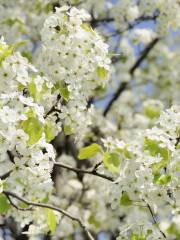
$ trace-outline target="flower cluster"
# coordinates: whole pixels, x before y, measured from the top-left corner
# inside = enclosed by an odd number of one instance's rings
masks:
[[[112,9],[112,15],[115,17],[116,23],[118,27],[121,31],[124,31],[128,29],[129,25],[138,24],[139,20],[142,18],[144,18],[148,20],[156,20],[157,22],[156,31],[157,33],[160,37],[165,35],[168,34],[169,29],[177,30],[180,27],[179,22],[180,10],[179,1],[177,0],[170,0],[166,1],[162,0],[151,0],[153,1],[145,0],[138,1],[132,0],[129,0],[125,1],[118,1]],[[143,32],[140,28],[140,30],[138,30],[142,32],[141,36]],[[147,32],[145,36],[146,38],[148,33]],[[148,32],[148,29],[145,30]]]
[[[119,236],[117,240],[154,240],[167,239],[172,240],[180,238],[180,171],[179,162],[180,136],[179,79],[180,73],[179,32],[173,33],[180,28],[180,0],[98,0],[83,0],[0,0],[0,35],[5,37],[0,39],[0,200],[0,223],[4,224],[8,218],[13,218],[21,229],[28,225],[29,239],[36,239],[39,234],[52,234],[54,239],[63,238],[79,238],[79,225],[88,237],[103,230]]]
[[[121,205],[121,214],[123,211],[123,207],[129,211],[124,210],[127,214],[125,219],[123,220],[124,226],[120,228],[120,235],[119,239],[128,239],[133,236],[137,235],[147,239],[161,239],[162,237],[161,231],[151,223],[150,217],[148,213],[149,209],[154,212],[154,216],[158,216],[160,222],[160,226],[165,230],[166,234],[169,234],[168,228],[173,224],[173,219],[177,219],[179,215],[178,213],[180,206],[177,197],[179,194],[179,161],[178,157],[179,151],[179,144],[180,110],[178,106],[174,106],[162,113],[156,125],[152,128],[145,131],[140,131],[138,138],[136,135],[136,140],[128,140],[128,143],[117,140],[112,140],[111,138],[103,139],[104,146],[106,150],[103,161],[106,168],[111,172],[118,173],[119,176],[115,184],[110,192],[110,202],[113,209],[118,209]],[[133,218],[133,213],[136,217],[136,219]],[[166,227],[163,226],[166,221]],[[144,211],[146,207],[148,211]],[[179,228],[177,224],[175,228]]]
[[[47,199],[51,196],[53,188],[51,173],[53,165],[52,160],[56,157],[52,146],[47,143],[48,133],[48,125],[44,118],[44,108],[35,102],[31,93],[31,86],[33,79],[34,81],[34,87],[40,88],[36,84],[35,78],[41,78],[37,73],[36,69],[29,64],[26,58],[24,58],[17,52],[15,52],[14,46],[8,46],[1,38],[0,45],[0,58],[1,62],[0,69],[1,82],[0,97],[0,103],[1,107],[0,112],[0,134],[1,150],[0,167],[2,176],[8,172],[10,173],[9,177],[3,182],[4,189],[13,189],[13,191],[32,200],[39,200],[41,201]],[[22,227],[34,220],[34,216],[29,213],[29,217],[25,216],[20,212],[17,218],[17,212],[11,209],[11,215],[15,217],[17,221],[21,222]],[[40,80],[46,84],[43,78]],[[1,190],[2,188],[2,181],[1,183]],[[17,207],[19,204],[17,201]],[[48,231],[47,224],[46,227]]]
[[[0,44],[0,64],[1,88],[0,101],[1,107],[0,111],[1,129],[0,133],[1,149],[1,175],[9,173],[8,178],[1,185],[1,191],[4,189],[12,190],[21,196],[33,201],[39,201],[43,202],[50,201],[53,189],[51,174],[55,157],[53,146],[49,143],[61,130],[61,124],[63,124],[65,134],[69,135],[76,132],[76,139],[83,138],[82,126],[88,125],[88,113],[87,102],[98,90],[98,88],[105,87],[109,77],[109,62],[107,46],[96,32],[91,29],[89,25],[83,22],[90,16],[84,11],[73,8],[65,7],[64,8],[56,9],[56,13],[50,15],[47,19],[42,30],[42,36],[43,46],[37,53],[37,63],[42,74],[39,74],[37,70],[33,65],[29,64],[27,58],[22,57],[20,53],[14,50],[24,44],[24,42],[17,43],[13,45],[7,45],[2,38]],[[37,234],[49,231],[47,219],[49,212],[38,209],[28,215],[24,212],[20,212],[17,217],[17,212],[14,208],[9,215],[16,217],[16,221],[21,222],[21,228],[33,221],[34,224],[30,226],[28,233]],[[14,200],[14,204],[19,208],[27,209],[27,205],[23,206],[18,201]],[[10,86],[7,89],[7,80]],[[40,214],[42,218],[36,218]],[[55,213],[50,212],[50,216]]]
[[[59,102],[57,107],[60,111],[59,118],[63,121],[65,130],[67,129],[70,133],[75,133],[83,138],[83,127],[85,132],[86,127],[90,122],[90,117],[88,121],[88,113],[91,109],[87,110],[87,103],[91,97],[92,97],[101,89],[106,87],[109,78],[110,66],[109,68],[110,61],[108,54],[108,46],[103,41],[99,34],[93,30],[91,28],[86,22],[90,17],[84,10],[79,10],[75,8],[65,7],[61,8],[56,8],[56,12],[49,15],[44,24],[44,26],[41,32],[43,46],[42,47],[37,54],[37,65],[42,73],[50,79],[54,86],[54,94],[60,94],[64,101],[65,102]]]

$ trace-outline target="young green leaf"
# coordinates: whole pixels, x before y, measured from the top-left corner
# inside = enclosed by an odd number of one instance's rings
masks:
[[[95,143],[93,144],[92,144],[89,146],[81,148],[78,155],[78,159],[82,160],[93,157],[97,155],[97,153],[101,152],[102,148],[101,150],[101,146]]]
[[[123,192],[123,193],[120,200],[120,204],[124,206],[128,206],[132,205],[132,201],[129,197],[128,193],[127,192]]]
[[[67,87],[67,86],[63,87],[60,87],[59,89],[60,95],[66,100],[64,101],[68,101],[70,96],[70,93]]]
[[[46,209],[47,213],[47,218],[48,226],[52,234],[53,233],[56,231],[57,223],[57,218],[53,210],[51,209]]]
[[[73,134],[73,129],[68,125],[64,125],[63,127],[65,135],[67,136]]]
[[[2,63],[2,62],[13,53],[14,48],[12,46],[8,46],[0,45],[0,67]]]
[[[28,134],[29,137],[28,144],[31,145],[35,144],[41,137],[44,129],[42,123],[35,117],[29,117],[28,119],[22,122],[22,127],[25,133]]]
[[[155,183],[160,185],[164,185],[168,184],[171,180],[171,176],[170,175],[166,175],[162,174],[162,175],[159,173],[155,173],[154,177],[154,181]]]
[[[100,223],[96,218],[95,215],[91,214],[89,218],[88,219],[88,223],[95,226],[97,229],[100,228],[101,224]]]
[[[105,154],[104,152],[103,162],[105,166],[110,172],[114,173],[118,173],[120,169],[120,161],[121,163],[120,159],[119,154],[115,152],[109,153],[110,152],[106,152]]]
[[[10,203],[9,203],[7,198],[4,194],[0,194],[0,214],[5,214],[11,207]]]
[[[160,147],[159,144],[162,142],[154,140],[153,140],[146,138],[145,137],[144,144],[144,150],[148,151],[151,156],[155,156],[159,155],[163,158],[162,159],[160,162],[153,164],[152,163],[152,168],[154,172],[158,172],[158,171],[166,166],[169,161],[171,157],[171,153],[169,149]]]
[[[103,67],[97,67],[96,71],[98,76],[102,79],[105,80],[107,77],[107,70]]]
[[[86,32],[90,32],[94,34],[95,34],[94,30],[92,28],[89,24],[85,23],[82,23],[81,26],[81,28],[85,30]]]
[[[143,235],[136,234],[132,234],[131,239],[132,240],[146,240],[146,237]]]
[[[32,78],[32,80],[29,84],[28,88],[31,96],[33,97],[36,102],[37,99],[37,91],[36,84],[34,82],[34,78]]]
[[[49,122],[45,125],[44,132],[45,130],[46,141],[49,142],[53,139],[55,135],[53,129],[54,131],[54,127],[52,123],[50,122]]]

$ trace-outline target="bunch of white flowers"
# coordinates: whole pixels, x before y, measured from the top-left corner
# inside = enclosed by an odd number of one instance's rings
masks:
[[[59,118],[63,121],[65,130],[69,128],[69,133],[76,133],[79,137],[83,137],[86,126],[91,122],[88,119],[88,112],[87,107],[87,103],[90,98],[95,95],[97,90],[106,87],[109,78],[110,66],[109,68],[110,61],[108,54],[108,46],[103,41],[99,34],[92,29],[89,24],[85,22],[89,20],[90,17],[86,11],[77,9],[73,7],[71,8],[66,6],[61,8],[56,8],[56,12],[49,15],[44,24],[44,26],[41,32],[43,47],[38,51],[37,61],[37,65],[39,68],[48,78],[54,84],[54,96],[59,94],[65,102],[59,101],[58,106],[60,111]],[[77,134],[81,131],[80,135]]]
[[[37,235],[51,233],[54,238],[67,238],[79,231],[78,222],[87,233],[86,227],[95,234],[103,229],[114,234],[119,229],[119,240],[142,240],[179,239],[180,216],[180,176],[179,172],[180,130],[179,85],[180,61],[178,33],[171,35],[172,31],[180,28],[180,0],[98,0],[89,0],[85,1],[77,0],[0,0],[0,35],[4,35],[7,43],[1,37],[0,44],[0,190],[0,223],[10,216],[17,221],[20,229],[29,225],[28,233],[31,239],[36,239]],[[57,228],[61,215],[56,211],[63,213],[63,209],[67,211]],[[107,88],[111,76],[113,84]],[[110,67],[111,61],[114,66],[113,73]]]
[[[172,217],[178,217],[179,202],[174,199],[179,193],[179,187],[178,183],[179,179],[179,158],[177,157],[179,152],[179,136],[180,118],[179,116],[180,110],[178,106],[174,106],[162,113],[156,124],[156,126],[151,129],[144,130],[139,131],[139,137],[136,136],[136,140],[128,140],[128,143],[109,138],[102,140],[106,151],[103,158],[104,166],[111,172],[120,174],[115,184],[110,192],[110,201],[113,209],[118,209],[120,204],[122,209],[123,207],[128,208],[130,212],[127,214],[127,218],[124,222],[125,226],[120,228],[121,235],[120,235],[119,239],[129,239],[130,236],[138,236],[139,232],[137,226],[142,226],[141,233],[143,238],[152,239],[161,239],[162,235],[159,230],[159,232],[157,236],[158,229],[152,225],[148,227],[148,221],[150,223],[148,212],[144,213],[144,205],[152,208],[152,211],[159,216],[159,221],[169,221]],[[138,220],[136,216],[136,224],[134,224],[133,211],[139,214],[144,214]],[[158,107],[157,102],[154,107]]]
[[[38,105],[33,98],[32,83],[35,77],[39,78],[41,77],[36,75],[36,70],[28,63],[26,58],[24,58],[17,52],[15,52],[14,46],[8,46],[1,38],[0,45],[0,58],[1,62],[0,67],[1,82],[0,95],[0,140],[1,144],[0,161],[0,167],[2,175],[8,172],[11,173],[5,182],[5,188],[13,191],[29,199],[39,200],[41,201],[49,198],[52,193],[53,185],[51,177],[51,173],[53,165],[52,161],[55,157],[54,151],[52,145],[48,144],[49,133],[48,125],[44,118],[44,110],[43,106]],[[17,211],[11,211],[11,216],[15,217],[17,221],[21,222],[21,226],[23,226],[34,220],[33,215],[30,214],[29,217],[24,220],[20,212],[17,218]],[[33,85],[34,89],[39,88],[34,80]],[[19,202],[14,201],[18,206]],[[0,189],[2,190],[2,183]]]
[[[179,24],[180,9],[179,2],[178,0],[167,0],[169,1],[161,0],[160,1],[154,0],[151,1],[147,0],[142,0],[138,1],[132,0],[129,0],[125,1],[118,1],[112,9],[112,14],[114,17],[118,28],[122,31],[127,30],[129,26],[129,24],[134,24],[137,20],[137,24],[139,18],[146,18],[150,20],[156,19],[157,23],[156,31],[159,36],[161,37],[168,34],[169,29],[177,30],[178,29],[180,25]]]

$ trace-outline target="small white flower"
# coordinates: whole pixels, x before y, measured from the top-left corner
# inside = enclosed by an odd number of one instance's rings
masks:
[[[141,42],[142,43],[147,44],[152,41],[152,39],[156,38],[155,37],[155,33],[150,29],[141,28],[143,29],[138,28],[140,29],[136,29],[133,31],[131,36],[133,40],[137,41],[137,43]]]

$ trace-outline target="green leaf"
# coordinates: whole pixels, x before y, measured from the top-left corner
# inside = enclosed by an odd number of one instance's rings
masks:
[[[114,150],[118,153],[122,154],[125,158],[130,159],[131,158],[131,154],[128,150],[127,147],[123,147],[125,148],[117,148]]]
[[[70,91],[68,90],[68,86],[64,83],[66,82],[60,81],[59,81],[53,86],[52,91],[53,93],[58,91],[60,94],[62,98],[64,98],[65,101],[68,101],[70,97]]]
[[[153,164],[152,165],[153,171],[156,172],[163,168],[167,166],[167,164],[169,161],[171,157],[171,153],[169,149],[160,147],[160,146],[158,145],[162,143],[159,141],[153,140],[146,138],[145,137],[144,144],[144,150],[148,151],[150,155],[155,157],[155,156],[159,155],[163,158],[162,159],[160,162]]]
[[[46,209],[47,213],[47,220],[48,226],[52,234],[53,233],[56,231],[57,223],[57,218],[53,210],[51,209]]]
[[[64,125],[63,127],[65,135],[67,136],[73,134],[74,131],[73,130],[69,125]]]
[[[148,105],[145,109],[145,115],[152,119],[155,118],[159,118],[160,114],[160,108],[161,107],[157,106],[153,105],[155,106],[151,105],[149,107]]]
[[[13,52],[14,48],[11,46],[9,46],[5,45],[5,47],[2,43],[0,46],[0,67],[2,63],[8,56],[10,56]]]
[[[82,23],[81,26],[81,28],[88,32],[90,32],[94,34],[95,34],[94,30],[92,28],[89,24],[85,23]]]
[[[159,153],[164,160],[169,160],[170,158],[170,151],[169,149],[160,147],[159,144],[161,144],[161,141],[152,140],[147,138],[145,138],[144,145],[144,149],[149,151],[149,153],[153,156],[157,156]]]
[[[143,235],[136,234],[132,234],[131,239],[132,240],[146,240],[146,237]]]
[[[22,127],[25,133],[28,134],[29,137],[28,144],[31,145],[35,144],[41,137],[44,129],[42,123],[35,117],[29,117],[28,119],[22,122]]]
[[[10,18],[8,18],[0,22],[0,24],[5,24],[11,27],[15,24],[18,23],[19,24],[23,24],[23,23],[20,19],[16,18],[11,18],[13,19]]]
[[[11,207],[11,206],[7,198],[4,194],[0,194],[0,214],[3,214],[7,212]]]
[[[177,239],[180,239],[180,231],[178,227],[178,225],[177,227],[175,223],[172,223],[168,229],[167,228],[167,233],[170,235],[176,235]]]
[[[147,232],[147,236],[151,235],[153,233],[152,229],[148,229]]]
[[[54,139],[55,134],[53,133],[55,132],[54,129],[55,131],[53,124],[50,122],[46,123],[46,124],[44,128],[46,139],[47,142],[49,142]]]
[[[127,192],[123,192],[123,193],[120,200],[120,204],[124,206],[128,206],[132,205],[132,201],[129,197],[128,193]]]
[[[30,51],[22,51],[21,53],[23,57],[27,58],[29,62],[32,62],[32,52]]]
[[[97,67],[96,70],[97,74],[101,79],[105,80],[107,77],[107,70],[103,67]]]
[[[101,224],[100,223],[95,217],[95,216],[91,214],[89,218],[88,219],[88,223],[94,225],[97,229],[100,228]]]
[[[160,185],[164,185],[168,184],[171,180],[171,176],[170,175],[166,175],[162,174],[162,175],[159,173],[155,173],[154,176],[154,181],[155,183]]]
[[[105,154],[104,152],[103,162],[105,166],[110,172],[115,173],[119,173],[120,167],[120,163],[121,163],[119,154],[115,152],[109,153],[110,152],[106,152]]]
[[[101,146],[95,143],[93,144],[92,144],[89,146],[81,148],[78,155],[78,159],[82,160],[93,157],[97,155],[97,153],[101,152],[102,148],[101,150]]]
[[[20,41],[22,42],[18,42],[10,46],[2,44],[0,44],[0,66],[4,60],[8,57],[19,47],[25,44],[27,41]]]
[[[60,87],[59,89],[60,95],[66,100],[64,101],[68,101],[70,96],[70,93],[67,87],[67,86],[63,87]]]
[[[4,44],[0,44],[0,66],[4,60],[8,57],[19,47],[25,44],[26,43],[28,42],[26,41],[20,41],[22,42],[18,42],[14,44],[9,46]]]
[[[37,91],[36,84],[34,82],[34,78],[32,78],[32,80],[29,84],[28,88],[31,95],[34,99],[35,100],[37,100]]]
[[[28,112],[25,114],[29,117],[27,118],[36,117],[36,115],[33,109],[34,108],[30,108]]]
[[[45,94],[48,90],[48,87],[47,87],[45,82],[43,83],[41,91],[38,91],[36,85],[34,81],[34,77],[33,77],[31,82],[29,83],[28,88],[30,94],[33,98],[35,101],[42,100],[43,98],[44,92]]]

